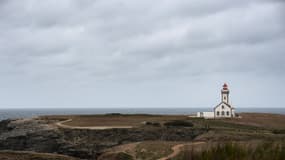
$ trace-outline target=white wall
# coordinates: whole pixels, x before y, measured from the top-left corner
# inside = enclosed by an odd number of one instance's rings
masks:
[[[229,103],[229,94],[223,93],[222,94],[222,102]]]
[[[214,118],[214,112],[197,112],[197,117],[202,117],[207,119]]]
[[[227,105],[223,103],[222,103],[217,107],[215,109],[215,117],[218,118],[228,117],[232,117],[231,112],[231,108]],[[218,111],[219,113],[219,114],[217,113]],[[223,112],[224,114],[224,115],[222,114]]]
[[[201,113],[203,112],[197,112],[197,117],[201,117]]]

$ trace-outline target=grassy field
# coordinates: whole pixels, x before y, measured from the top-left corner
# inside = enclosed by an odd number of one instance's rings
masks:
[[[210,147],[208,147],[212,144],[208,144],[207,149],[205,149],[201,151],[196,151],[193,149],[184,149],[184,150],[180,152],[180,154],[170,160],[216,160],[214,159],[221,160],[283,160],[285,156],[285,143],[284,141],[272,142],[265,141],[263,142],[250,142],[236,143],[238,142],[232,143],[234,142],[228,143],[230,142],[223,144],[221,143],[213,145]]]
[[[145,115],[141,114],[133,115],[111,114],[107,115],[88,115],[66,116],[45,116],[41,118],[54,122],[54,120],[65,120],[69,119],[72,120],[62,124],[72,127],[93,127],[108,126],[112,127],[121,126],[144,127],[153,127],[153,125],[146,125],[142,122],[150,122],[150,124],[160,124],[154,127],[170,127],[165,124],[179,124],[177,123],[168,123],[171,122],[178,122],[183,125],[186,124],[193,124],[193,126],[190,125],[186,126],[175,126],[178,127],[190,127],[194,129],[202,129],[208,131],[207,133],[198,136],[195,140],[206,141],[219,141],[240,140],[263,139],[269,140],[282,139],[285,134],[285,115],[272,114],[256,113],[241,113],[242,118],[228,119],[211,119],[193,118],[183,115]]]
[[[62,124],[72,127],[93,127],[108,126],[112,127],[121,126],[126,126],[137,127],[144,126],[143,123],[148,122],[154,123],[163,126],[164,123],[175,121],[186,121],[191,123],[194,125],[193,128],[200,128],[212,130],[217,130],[241,132],[242,131],[247,132],[251,132],[266,133],[275,131],[275,133],[285,133],[285,115],[272,114],[254,113],[241,113],[242,118],[228,119],[223,119],[207,120],[199,118],[193,118],[183,115],[145,115],[141,114],[133,115],[111,114],[107,115],[86,115],[64,116],[45,116],[41,118],[55,122],[52,120],[65,120],[69,119],[71,120]]]
[[[168,121],[177,120],[185,120],[190,119],[186,116],[174,115],[119,115],[115,114],[117,115],[88,115],[68,116],[48,116],[48,118],[61,119],[71,119],[73,120],[65,123],[63,124],[65,125],[77,127],[85,127],[104,126],[131,126],[136,127],[140,126],[144,122],[150,122],[163,123]]]
[[[251,126],[262,127],[268,129],[285,129],[285,115],[274,114],[260,113],[244,113],[240,114],[242,117],[243,118],[235,119],[230,119],[224,120],[224,121],[237,124],[247,125]]]
[[[107,125],[112,126],[129,125],[137,127],[141,127],[143,121],[153,122],[157,122],[161,124],[161,127],[169,127],[162,124],[170,124],[167,122],[180,121],[188,122],[193,124],[193,130],[202,128],[208,130],[208,132],[195,138],[195,141],[200,142],[202,141],[206,143],[207,148],[200,147],[200,154],[194,155],[197,157],[190,156],[194,160],[193,157],[197,160],[212,159],[223,159],[228,156],[233,158],[238,156],[232,154],[232,152],[241,153],[242,157],[237,158],[246,160],[255,158],[266,159],[266,155],[277,156],[276,160],[282,155],[284,154],[284,145],[279,148],[280,150],[273,145],[269,145],[270,147],[266,149],[262,143],[267,142],[271,142],[273,143],[285,141],[285,135],[283,131],[285,127],[285,115],[253,113],[241,113],[242,118],[232,119],[221,119],[207,120],[199,118],[192,118],[181,115],[170,116],[148,115],[107,115],[85,116],[80,116],[70,117],[73,121],[66,123],[66,125],[77,126],[105,126]],[[117,153],[125,153],[134,159],[142,159],[149,160],[158,159],[172,153],[171,148],[176,145],[186,143],[184,142],[154,141],[146,141],[138,144],[127,151],[121,150]],[[185,152],[176,157],[175,160],[189,160],[189,156],[192,151],[188,148]],[[240,145],[226,146],[219,144],[226,144],[229,143],[237,143]],[[216,154],[223,155],[220,157],[215,157]],[[277,152],[273,152],[270,148],[277,150]],[[262,154],[263,150],[267,155]],[[244,146],[249,146],[252,148],[247,148]],[[253,157],[253,155],[258,155],[257,157]],[[179,125],[176,127],[184,127]]]
[[[282,160],[285,156],[285,141],[264,141],[260,140],[256,141],[252,140],[250,141],[239,141],[217,142],[212,142],[202,143],[195,145],[191,145],[191,143],[174,142],[158,141],[148,141],[142,142],[138,144],[130,150],[119,150],[119,152],[114,151],[114,152],[104,157],[111,160],[121,160],[120,158],[116,158],[112,159],[112,157],[116,157],[124,155],[126,157],[130,160],[156,160],[161,158],[165,158],[173,152],[172,147],[179,145],[184,145],[178,153],[178,154],[169,160],[216,160],[214,159],[221,160],[270,160],[268,159],[277,160]]]

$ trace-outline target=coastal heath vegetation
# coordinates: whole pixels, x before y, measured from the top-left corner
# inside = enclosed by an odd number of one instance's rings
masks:
[[[170,160],[284,160],[285,156],[285,141],[281,141],[283,142],[276,142],[278,143],[270,142],[264,142],[255,146],[246,146],[235,143],[231,143],[221,144],[218,145],[209,149],[198,152],[192,149],[182,151],[179,155],[172,159]]]

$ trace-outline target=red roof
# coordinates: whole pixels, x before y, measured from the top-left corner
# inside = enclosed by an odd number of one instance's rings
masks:
[[[228,89],[228,85],[225,83],[224,82],[223,89],[226,90]]]

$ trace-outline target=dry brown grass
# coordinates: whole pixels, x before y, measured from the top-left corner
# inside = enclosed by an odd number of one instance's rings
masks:
[[[64,125],[73,126],[87,127],[98,126],[129,126],[136,127],[141,125],[143,121],[154,122],[163,123],[167,121],[176,120],[183,120],[188,118],[187,116],[183,116],[175,115],[176,116],[168,115],[163,116],[157,115],[95,115],[91,116],[74,116],[66,117],[64,118],[69,118],[73,120],[65,123],[64,124]]]
[[[260,113],[241,113],[243,114],[239,114],[243,117],[239,119],[229,119],[225,120],[225,121],[233,123],[248,125],[253,126],[260,127],[268,129],[285,129],[285,115],[274,114]]]
[[[153,160],[157,160],[157,159],[168,155],[172,153],[173,152],[172,147],[182,142],[164,141],[142,141],[142,142],[126,144],[114,147],[106,150],[99,158],[100,160],[107,159],[111,159],[110,157],[117,153],[125,153],[132,156],[135,159]]]
[[[136,127],[141,125],[143,121],[163,123],[167,121],[178,120],[191,120],[191,118],[184,115],[73,115],[71,116],[49,116],[41,117],[47,120],[63,120],[72,119],[72,121],[66,122],[62,124],[67,125],[73,127],[79,127],[110,126],[129,126]],[[242,125],[258,127],[268,129],[285,129],[285,115],[272,114],[262,113],[241,113],[242,118],[228,119],[217,120],[217,122],[221,121],[229,123],[240,124]],[[198,124],[201,122],[214,122],[210,120],[202,120],[196,119],[193,123]]]

